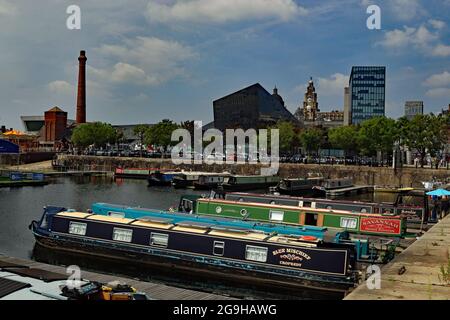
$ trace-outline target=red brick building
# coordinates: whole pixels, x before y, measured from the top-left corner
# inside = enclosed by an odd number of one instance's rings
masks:
[[[64,111],[57,107],[55,107],[45,112],[45,142],[53,142],[61,140],[67,127],[67,112]]]

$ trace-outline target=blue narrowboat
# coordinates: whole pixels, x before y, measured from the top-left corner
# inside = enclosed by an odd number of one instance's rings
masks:
[[[270,234],[274,234],[301,237],[307,238],[312,237],[328,242],[339,243],[352,243],[355,247],[357,259],[362,260],[374,259],[377,253],[369,248],[369,240],[361,238],[351,238],[350,233],[346,231],[333,231],[324,227],[310,226],[297,226],[279,223],[271,223],[240,220],[232,218],[222,217],[215,217],[177,212],[166,212],[158,210],[136,207],[131,207],[122,205],[102,203],[94,203],[91,207],[92,213],[97,214],[123,218],[137,219],[142,218],[153,218],[164,219],[173,223],[186,222],[212,224],[229,228],[249,228]]]
[[[174,176],[181,173],[179,172],[165,172],[157,171],[150,174],[147,179],[148,182],[148,186],[170,186],[172,183]]]
[[[53,250],[59,250],[76,252],[139,264],[173,268],[187,273],[198,272],[219,279],[231,279],[259,285],[285,286],[291,288],[305,288],[344,293],[353,288],[358,280],[358,274],[355,269],[356,261],[355,249],[353,245],[328,243],[316,238],[272,234],[247,227],[231,228],[221,225],[187,221],[176,222],[154,217],[134,219],[71,211],[61,207],[46,207],[40,220],[31,222],[30,227],[38,243]]]

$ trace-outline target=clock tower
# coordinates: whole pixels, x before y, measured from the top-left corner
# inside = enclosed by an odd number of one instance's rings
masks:
[[[320,112],[317,98],[317,92],[316,94],[314,84],[311,76],[309,83],[308,81],[308,86],[306,92],[304,96],[303,109],[303,117],[305,121],[314,121],[318,118],[317,117],[319,110]]]

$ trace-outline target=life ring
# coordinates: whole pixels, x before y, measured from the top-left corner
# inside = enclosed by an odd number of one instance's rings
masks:
[[[246,209],[242,209],[241,208],[240,213],[242,216],[246,216],[247,214],[247,210]]]

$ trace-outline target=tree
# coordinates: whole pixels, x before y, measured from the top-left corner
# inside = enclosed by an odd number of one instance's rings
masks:
[[[428,152],[431,156],[435,156],[438,152],[442,150],[448,138],[448,133],[447,129],[448,121],[445,117],[437,117],[432,114],[427,115],[417,115],[410,121],[402,121],[401,136],[403,142],[407,145],[410,150],[415,150],[419,153],[422,167],[424,166],[424,160]]]
[[[375,154],[377,151],[381,152],[382,158],[384,154],[388,154],[393,151],[394,144],[399,138],[399,132],[395,120],[384,117],[375,117],[362,122],[357,134],[359,146],[363,154],[371,156]]]
[[[143,149],[145,135],[147,131],[149,128],[149,126],[145,124],[140,124],[136,126],[135,126],[133,130],[134,134],[138,136],[139,137],[140,145],[140,157],[142,157],[142,153]]]
[[[347,156],[350,151],[357,151],[357,128],[354,126],[344,126],[330,129],[328,133],[328,139],[332,146],[336,148],[344,150],[344,155]]]
[[[103,147],[109,143],[113,143],[116,141],[117,133],[116,131],[110,124],[98,122],[88,123],[82,124],[76,127],[73,131],[71,139],[72,143],[77,146],[83,148],[93,145],[96,147]]]
[[[279,131],[279,147],[280,151],[287,152],[291,152],[295,147],[299,145],[299,139],[297,134],[296,133],[294,125],[290,122],[286,121],[279,121],[275,126],[270,129],[278,129]]]
[[[165,119],[150,128],[145,132],[144,142],[149,145],[155,145],[162,146],[166,152],[168,146],[174,145],[178,142],[171,141],[172,132],[180,127],[175,123],[168,119]]]
[[[300,135],[300,139],[302,146],[306,151],[308,155],[313,151],[319,152],[318,151],[324,139],[323,131],[317,128],[311,128],[303,131]]]

